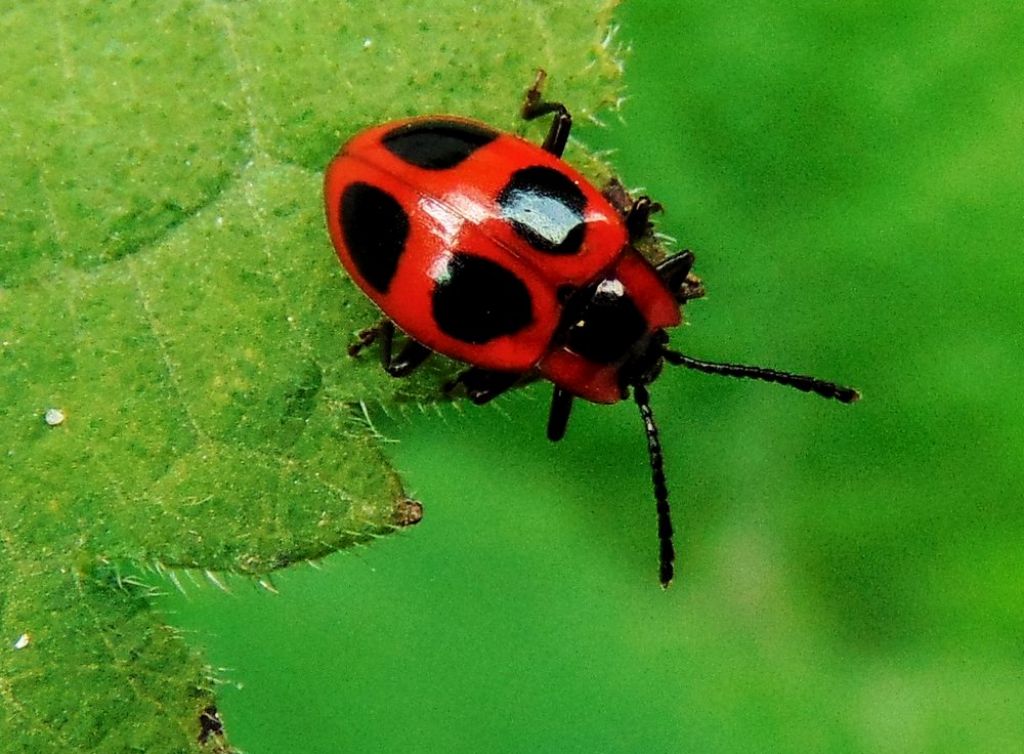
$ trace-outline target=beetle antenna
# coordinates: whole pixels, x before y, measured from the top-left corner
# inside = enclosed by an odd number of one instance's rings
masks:
[[[651,409],[649,392],[643,384],[635,384],[633,388],[633,394],[645,426],[656,505],[660,551],[659,577],[663,588],[667,588],[673,579],[675,554],[672,538],[673,530],[666,481],[664,471],[663,455],[658,432]]]
[[[861,395],[856,389],[839,385],[835,383],[808,376],[789,373],[763,367],[725,363],[708,362],[692,358],[677,352],[665,349],[663,353],[665,360],[674,365],[678,365],[701,372],[739,378],[749,378],[789,386],[805,392],[812,392],[822,397],[839,401],[843,403],[851,403],[860,399]]]

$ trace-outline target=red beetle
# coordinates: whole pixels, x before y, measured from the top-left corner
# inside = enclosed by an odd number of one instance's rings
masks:
[[[571,128],[571,116],[563,104],[541,100],[542,73],[527,94],[522,114],[526,120],[553,113],[553,123],[541,147],[473,120],[449,116],[427,116],[391,122],[365,130],[346,143],[328,167],[325,176],[326,217],[331,238],[344,268],[387,317],[380,325],[362,332],[352,354],[379,337],[384,368],[395,377],[407,375],[435,351],[470,365],[447,388],[461,384],[472,401],[484,404],[520,382],[539,377],[555,384],[547,432],[553,442],[564,436],[574,396],[598,403],[614,403],[633,394],[645,424],[658,514],[661,583],[667,587],[673,576],[674,549],[662,453],[646,387],[667,362],[705,372],[775,382],[848,403],[860,398],[856,390],[814,378],[758,367],[700,361],[668,349],[667,329],[681,324],[680,305],[700,294],[699,281],[690,274],[695,256],[686,250],[654,266],[636,251],[635,243],[649,231],[649,215],[657,207],[647,196],[616,206],[621,191],[603,194],[560,158]],[[410,338],[396,357],[391,353],[395,324]]]

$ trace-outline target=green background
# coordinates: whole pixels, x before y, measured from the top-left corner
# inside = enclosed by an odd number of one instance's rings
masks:
[[[250,754],[355,751],[734,751],[993,752],[1024,748],[1024,512],[1022,508],[1022,286],[1024,14],[1016,3],[729,4],[628,2],[617,15],[633,51],[627,66],[628,102],[607,128],[581,127],[574,134],[590,147],[617,149],[612,161],[628,186],[644,188],[667,207],[658,228],[693,250],[710,295],[687,308],[689,326],[674,333],[674,346],[694,356],[769,364],[848,382],[863,390],[864,401],[849,408],[778,388],[670,370],[651,388],[666,451],[680,556],[678,581],[665,593],[657,587],[653,506],[641,424],[632,405],[578,406],[565,442],[551,447],[542,436],[548,390],[539,384],[483,409],[461,405],[397,421],[375,416],[412,493],[426,504],[426,520],[413,530],[328,560],[320,570],[297,568],[275,575],[278,596],[234,578],[229,595],[196,585],[160,604],[221,669],[220,708],[234,743]]]

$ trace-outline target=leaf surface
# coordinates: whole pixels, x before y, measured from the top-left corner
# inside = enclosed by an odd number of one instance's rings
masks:
[[[0,144],[5,173],[0,183],[0,583],[0,735],[5,751],[186,751],[227,745],[218,735],[199,743],[200,713],[214,702],[211,674],[197,655],[151,613],[144,583],[118,574],[171,565],[257,575],[386,534],[404,514],[405,493],[369,421],[368,406],[401,407],[437,397],[437,370],[404,384],[384,377],[373,358],[351,360],[345,351],[354,333],[376,320],[375,310],[340,270],[322,224],[321,170],[343,140],[363,127],[393,117],[430,112],[458,112],[522,131],[517,108],[536,66],[550,72],[550,96],[562,99],[582,117],[616,101],[619,65],[609,31],[612,2],[406,3],[181,2],[63,3],[43,11],[27,2],[0,13],[0,35],[13,42],[0,59],[0,111],[9,135]]]

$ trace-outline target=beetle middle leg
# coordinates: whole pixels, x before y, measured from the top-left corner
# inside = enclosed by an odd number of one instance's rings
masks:
[[[652,230],[650,219],[651,214],[662,211],[662,205],[645,194],[634,198],[620,181],[613,177],[603,189],[602,194],[620,214],[627,229],[629,241],[633,243],[651,234]]]
[[[459,374],[444,386],[445,393],[450,393],[460,384],[464,386],[467,397],[475,404],[482,405],[487,403],[515,386],[524,376],[520,373],[484,369],[477,367],[471,367]]]
[[[538,69],[536,77],[532,85],[526,94],[521,114],[524,119],[529,120],[551,113],[556,113],[548,133],[541,148],[557,157],[562,157],[572,125],[572,117],[565,105],[559,102],[543,101],[541,92],[547,73],[542,69]]]
[[[644,195],[635,199],[624,215],[624,219],[630,242],[634,242],[652,233],[650,218],[651,214],[662,210],[662,206],[648,196]]]

